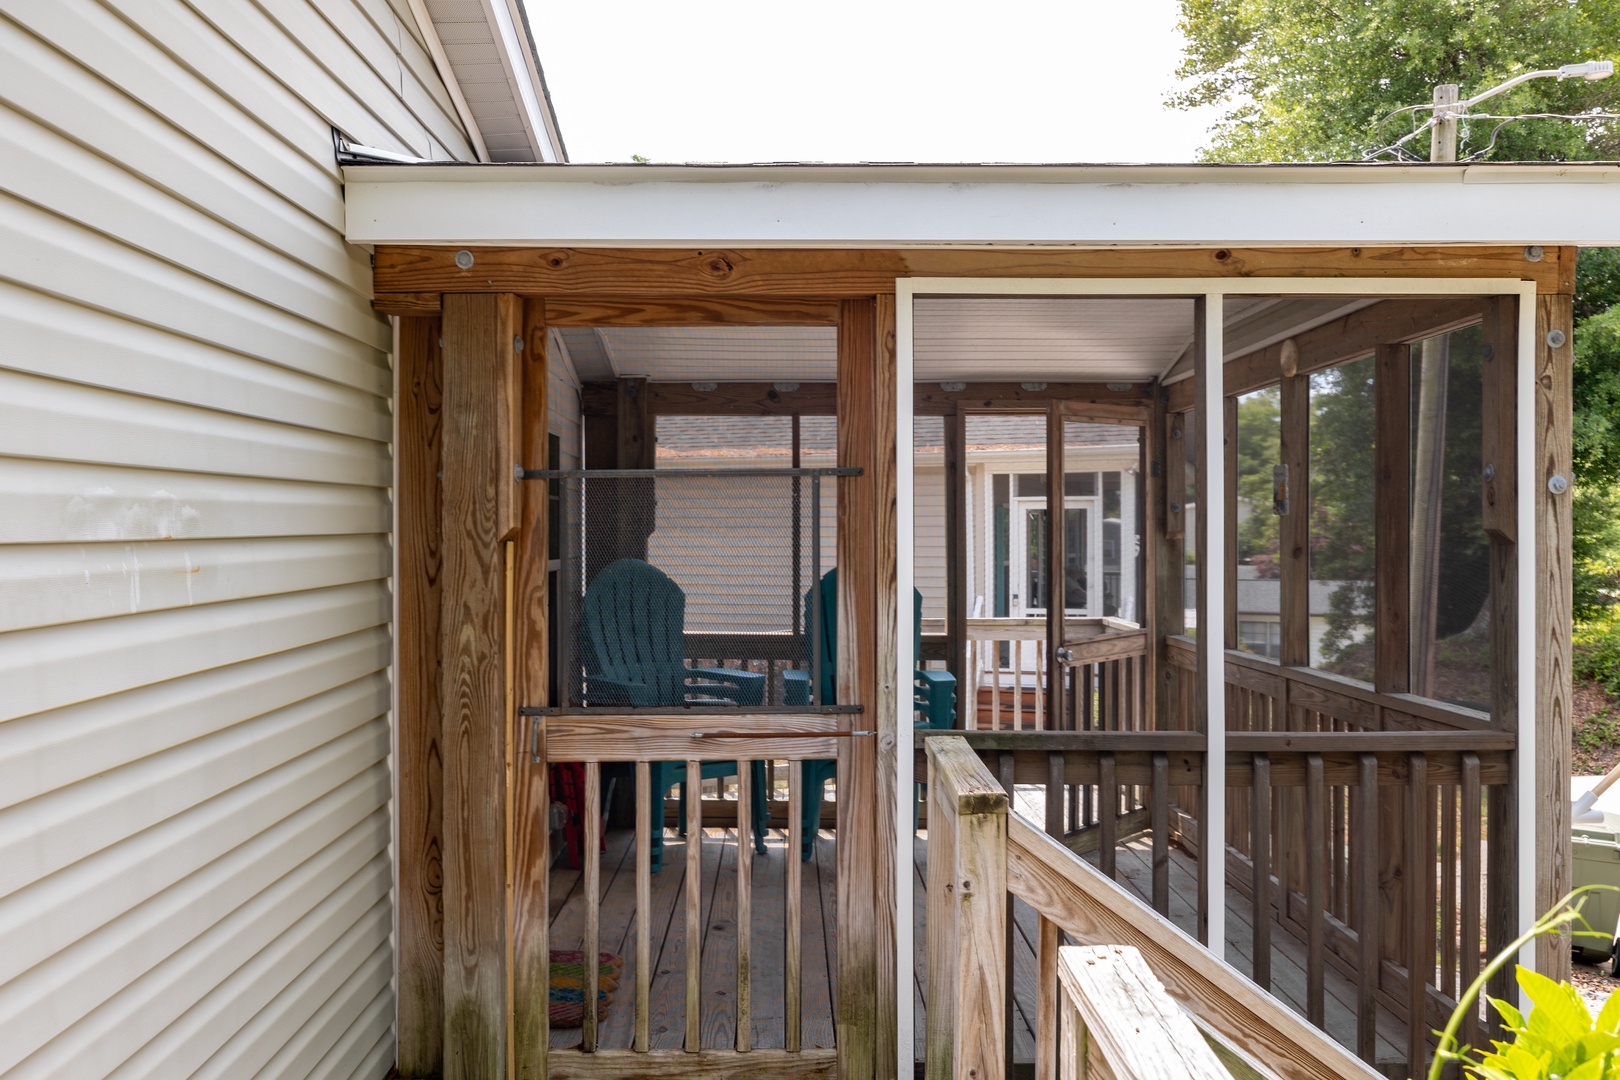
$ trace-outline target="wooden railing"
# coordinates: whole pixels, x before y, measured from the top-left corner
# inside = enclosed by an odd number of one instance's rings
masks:
[[[930,816],[927,919],[927,1075],[933,1080],[954,1077],[996,1080],[1006,1076],[1007,904],[1013,895],[1040,914],[1036,1016],[1037,1078],[1059,1076],[1059,947],[1064,933],[1081,945],[1129,945],[1137,948],[1170,995],[1196,1017],[1220,1047],[1222,1060],[1242,1064],[1242,1074],[1317,1079],[1376,1076],[1334,1041],[1245,979],[1162,916],[1154,914],[1009,805],[1008,795],[965,738],[943,737],[927,739]]]
[[[1016,731],[1049,729],[1046,701],[1051,687],[1047,645],[1048,627],[1045,618],[976,618],[965,620],[967,673],[957,694],[962,727],[968,730]],[[1063,726],[1076,731],[1101,726],[1104,718],[1124,731],[1142,728],[1143,662],[1147,649],[1147,632],[1135,624],[1116,619],[1087,617],[1066,619],[1066,638],[1071,656],[1060,660],[1071,712]],[[944,659],[944,620],[924,619],[922,628],[924,660]]]
[[[1406,695],[1380,693],[1355,680],[1228,650],[1224,662],[1227,692],[1225,858],[1228,883],[1247,900],[1250,934],[1241,949],[1254,982],[1271,989],[1281,977],[1273,956],[1295,956],[1303,970],[1304,1013],[1319,1026],[1328,1019],[1328,974],[1353,986],[1353,1000],[1340,1004],[1354,1015],[1354,1048],[1368,1062],[1380,1059],[1379,1013],[1395,1019],[1382,1036],[1404,1057],[1408,1076],[1423,1073],[1432,1030],[1442,1026],[1482,963],[1515,936],[1517,876],[1516,819],[1511,791],[1514,733],[1491,728],[1489,716],[1467,708]],[[1195,654],[1190,640],[1171,640],[1167,680],[1176,728],[1195,729]],[[1202,856],[1195,793],[1178,792],[1171,830],[1178,846]],[[1479,1046],[1480,1018],[1471,1016],[1460,1037]],[[1498,997],[1512,991],[1504,975],[1490,989]]]

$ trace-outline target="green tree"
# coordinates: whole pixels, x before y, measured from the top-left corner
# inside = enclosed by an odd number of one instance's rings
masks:
[[[1521,73],[1589,59],[1616,59],[1620,43],[1620,3],[1604,0],[1180,0],[1181,28],[1187,44],[1178,74],[1186,86],[1169,101],[1173,107],[1219,106],[1225,110],[1202,156],[1213,161],[1313,161],[1359,159],[1367,151],[1389,145],[1427,117],[1420,111],[1385,119],[1401,108],[1430,102],[1435,84],[1457,83],[1464,98]],[[1575,160],[1615,158],[1618,131],[1613,123],[1540,119],[1499,126],[1492,120],[1463,125],[1459,157],[1487,150],[1492,160]],[[1613,101],[1615,96],[1603,82],[1541,79],[1528,82],[1485,105],[1497,115],[1585,112]],[[1427,157],[1426,135],[1407,145]]]
[[[1431,102],[1435,84],[1457,83],[1464,98],[1526,72],[1581,61],[1620,58],[1620,0],[1180,0],[1184,88],[1168,101],[1174,107],[1216,106],[1224,110],[1200,156],[1212,162],[1354,160],[1392,144],[1427,118],[1427,111],[1407,108]],[[1583,249],[1577,268],[1574,397],[1576,616],[1590,618],[1620,597],[1620,311],[1620,250]],[[1460,125],[1459,156],[1496,160],[1596,160],[1620,158],[1620,121],[1543,118],[1506,123],[1482,119]],[[1537,79],[1506,92],[1480,107],[1500,116],[1620,111],[1620,78],[1603,81]],[[1422,134],[1405,147],[1417,158],[1428,156],[1428,137]]]

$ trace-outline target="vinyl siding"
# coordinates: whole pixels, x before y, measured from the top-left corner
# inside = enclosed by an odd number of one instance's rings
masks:
[[[368,254],[343,243],[344,203],[329,132],[335,125],[356,141],[418,156],[470,158],[470,148],[404,0],[0,1],[0,377],[0,1028],[0,1077],[382,1077],[394,1061],[390,805],[392,373],[388,322],[371,312]]]

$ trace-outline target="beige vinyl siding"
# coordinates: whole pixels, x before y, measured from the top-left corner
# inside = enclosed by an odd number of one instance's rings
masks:
[[[389,746],[392,379],[389,324],[371,311],[368,254],[343,243],[344,206],[329,133],[334,125],[359,142],[423,157],[470,157],[469,145],[403,0],[170,0],[0,0],[0,423],[0,1075],[12,1078],[382,1077],[393,1063]]]

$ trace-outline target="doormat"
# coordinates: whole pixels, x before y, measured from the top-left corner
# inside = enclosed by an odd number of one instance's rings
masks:
[[[586,971],[583,952],[579,950],[555,950],[550,953],[549,984],[549,1014],[551,1027],[570,1028],[582,1026],[585,1014],[584,996]],[[598,978],[597,1023],[606,1021],[613,992],[617,989],[624,962],[621,956],[606,951],[599,953]]]

